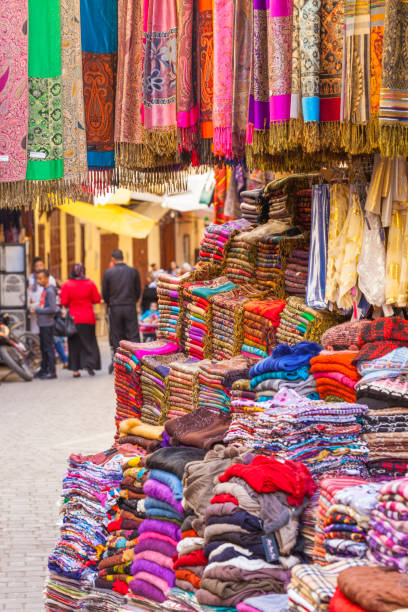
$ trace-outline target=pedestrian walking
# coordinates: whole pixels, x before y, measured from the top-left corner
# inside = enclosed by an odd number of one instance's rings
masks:
[[[56,378],[56,362],[54,346],[54,324],[55,314],[57,310],[56,299],[56,288],[50,284],[50,275],[48,270],[42,270],[36,273],[36,281],[42,289],[39,304],[31,306],[31,313],[36,315],[39,328],[40,340],[40,347],[42,356],[42,360],[40,370],[36,373],[36,377],[44,380]]]
[[[38,334],[39,332],[39,328],[36,315],[33,313],[32,308],[38,305],[40,301],[43,289],[38,282],[37,275],[46,268],[44,262],[40,257],[34,257],[32,265],[32,272],[29,277],[28,282],[28,302],[31,314],[30,319],[30,332]],[[49,285],[57,288],[57,283],[53,276],[50,273],[49,278]]]
[[[101,296],[94,282],[86,278],[84,265],[80,264],[75,264],[68,280],[62,285],[60,297],[61,305],[67,307],[77,329],[77,333],[68,338],[68,369],[72,371],[75,378],[80,377],[80,370],[86,370],[92,377],[96,371],[101,369],[100,353],[96,338],[95,327],[96,322],[93,305],[101,301]]]
[[[102,287],[102,295],[109,311],[109,338],[113,355],[121,340],[126,340],[134,342],[139,342],[140,338],[136,306],[141,294],[141,286],[139,273],[136,268],[131,267],[124,263],[123,258],[123,253],[119,248],[112,251],[112,260],[113,266],[104,272]],[[113,363],[108,370],[113,371]]]

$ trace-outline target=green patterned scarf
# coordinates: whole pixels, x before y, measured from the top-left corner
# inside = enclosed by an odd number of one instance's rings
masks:
[[[28,66],[29,88],[29,107],[27,151],[28,157],[26,179],[41,181],[62,178],[64,169],[63,154],[63,120],[62,107],[61,62],[60,0],[29,0],[29,53]]]

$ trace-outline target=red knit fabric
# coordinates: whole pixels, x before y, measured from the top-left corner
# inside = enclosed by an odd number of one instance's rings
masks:
[[[127,583],[120,580],[117,580],[113,582],[112,590],[119,593],[123,595],[125,595],[130,591],[129,587]]]
[[[213,497],[209,502],[213,504],[218,503],[224,503],[229,502],[233,503],[238,506],[239,504],[237,498],[229,494],[220,494],[222,495],[217,495]]]
[[[239,464],[235,464],[229,467],[223,475],[219,476],[220,482],[226,482],[235,476],[244,479],[257,493],[268,493],[278,491],[283,491],[288,494],[288,503],[295,505],[300,505],[304,502],[304,497],[311,497],[317,489],[317,487],[308,469],[301,463],[297,463],[290,461],[278,461],[272,457],[260,456],[256,456],[249,465]]]
[[[353,363],[355,363],[360,360],[370,360],[378,358],[399,347],[408,345],[408,321],[400,317],[384,317],[375,320],[361,330],[359,337],[359,345],[361,348]]]
[[[354,604],[345,597],[342,593],[338,587],[337,587],[335,592],[330,602],[329,607],[329,612],[368,612],[360,607]]]
[[[175,570],[181,567],[190,566],[205,566],[208,564],[208,560],[204,554],[204,550],[197,550],[190,553],[179,556],[173,566]]]

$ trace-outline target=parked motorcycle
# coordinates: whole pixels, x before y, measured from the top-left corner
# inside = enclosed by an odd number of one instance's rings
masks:
[[[10,317],[6,312],[0,315],[0,362],[4,363],[6,366],[15,372],[25,381],[31,381],[34,376],[34,372],[38,364],[41,353],[38,338],[29,332],[24,332],[17,336],[15,331],[21,324],[17,324],[10,327]]]

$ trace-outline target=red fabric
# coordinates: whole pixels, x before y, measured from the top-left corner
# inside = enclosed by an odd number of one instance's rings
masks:
[[[370,322],[370,324],[362,328],[359,335],[358,343],[361,348],[353,363],[356,363],[360,360],[370,360],[381,357],[398,347],[408,345],[408,321],[400,317],[383,317]]]
[[[345,597],[342,593],[338,587],[337,587],[329,605],[329,611],[332,612],[368,612],[360,607],[354,604]]]
[[[190,566],[205,566],[208,564],[208,560],[205,555],[203,550],[197,550],[190,553],[179,556],[174,563],[174,568],[175,570],[181,567]]]
[[[129,587],[127,583],[120,580],[115,580],[113,583],[112,590],[119,593],[123,595],[125,595],[130,591]]]
[[[213,497],[210,501],[210,503],[224,503],[229,502],[233,503],[238,506],[239,504],[237,498],[229,494],[220,494],[222,495],[217,495]]]
[[[74,279],[70,279],[62,285],[60,299],[63,306],[69,307],[69,311],[76,324],[95,324],[96,320],[93,308],[93,304],[101,302],[101,296],[94,282],[89,279],[80,280]]]
[[[223,475],[219,476],[220,482],[226,482],[234,477],[243,478],[257,493],[268,493],[278,491],[285,491],[288,495],[287,499],[289,503],[295,505],[302,505],[305,497],[311,497],[317,489],[317,487],[308,469],[301,463],[297,463],[290,461],[278,461],[272,457],[260,456],[256,456],[249,465],[239,464],[235,464],[229,467]]]

